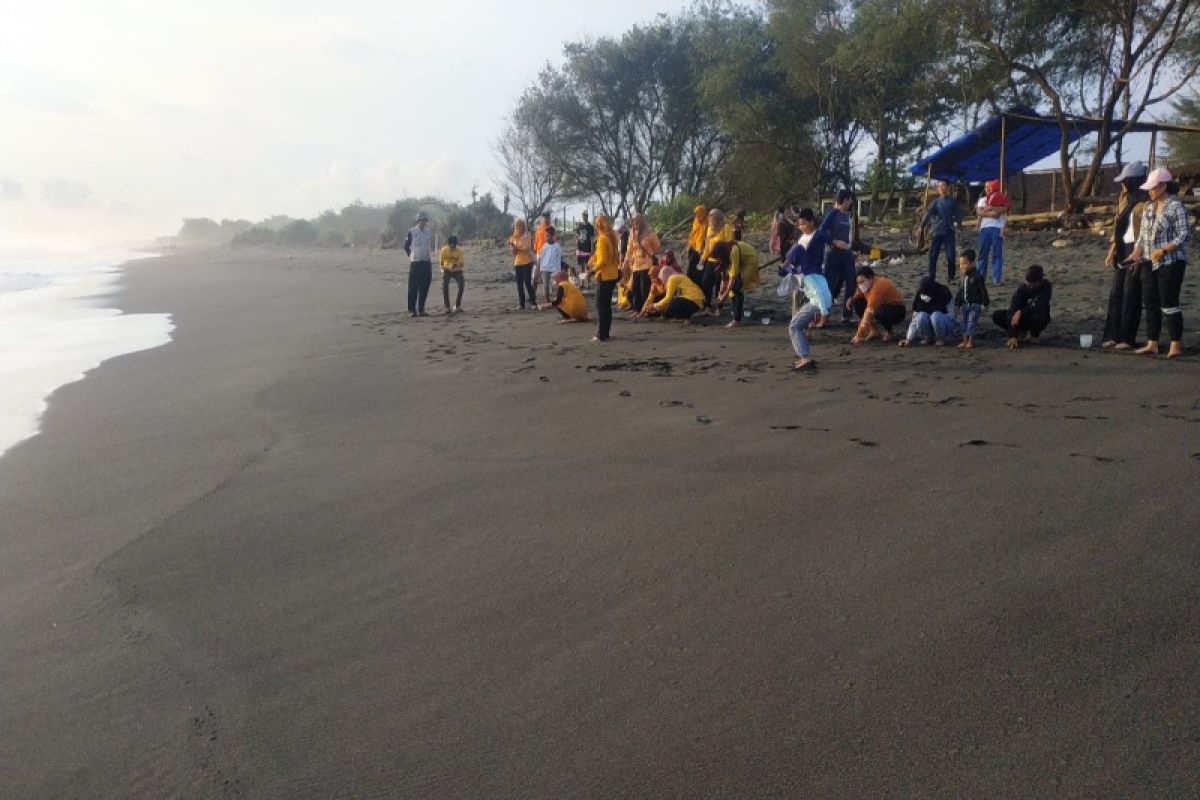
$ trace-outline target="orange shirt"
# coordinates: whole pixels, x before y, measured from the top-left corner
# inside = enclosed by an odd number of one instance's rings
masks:
[[[534,250],[535,255],[540,256],[541,251],[546,243],[547,237],[547,226],[543,225],[539,225],[536,231]]]
[[[904,305],[904,299],[895,283],[877,274],[872,280],[867,292],[864,296],[860,290],[851,299],[856,300],[861,297],[865,297],[867,305],[868,310],[878,311],[881,307],[888,305]],[[868,332],[868,328],[861,324],[857,333],[864,335]]]
[[[659,251],[660,243],[656,235],[652,232],[648,232],[639,240],[631,236],[628,242],[626,257],[632,271],[636,272],[649,270],[653,265],[653,256]]]
[[[619,271],[619,263],[618,254],[609,237],[603,234],[597,234],[595,250],[589,262],[592,267],[595,277],[599,280],[617,280]]]

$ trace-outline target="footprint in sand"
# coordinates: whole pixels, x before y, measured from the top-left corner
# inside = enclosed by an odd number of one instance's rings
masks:
[[[986,447],[990,446],[1003,447],[1015,449],[1020,449],[1019,445],[1004,443],[995,443],[982,439],[973,439],[959,443],[959,447]]]
[[[880,446],[876,442],[855,437],[851,437],[849,441],[860,445],[866,447],[875,447]]]
[[[1077,453],[1071,453],[1070,456],[1074,458],[1080,458],[1089,459],[1099,463],[1111,464],[1114,463],[1122,463],[1124,459],[1096,455],[1092,455]]]

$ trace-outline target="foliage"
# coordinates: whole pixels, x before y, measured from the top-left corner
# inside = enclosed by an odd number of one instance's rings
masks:
[[[277,233],[277,239],[280,244],[300,246],[315,244],[320,238],[320,233],[314,224],[306,220],[294,220]]]
[[[1200,165],[1200,133],[1173,133],[1166,136],[1169,153],[1173,166]],[[1173,102],[1174,120],[1180,124],[1200,127],[1200,91],[1193,90],[1189,94],[1179,97]]]

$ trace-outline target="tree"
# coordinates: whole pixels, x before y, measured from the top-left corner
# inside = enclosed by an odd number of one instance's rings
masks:
[[[1042,0],[965,0],[965,29],[974,46],[1016,79],[1036,85],[1060,128],[1060,165],[1067,208],[1078,208],[1078,197],[1092,193],[1104,159],[1151,107],[1171,98],[1196,76],[1200,63],[1196,56],[1200,33],[1200,0],[1073,0],[1063,3],[1047,3]],[[1098,118],[1100,127],[1087,171],[1078,187],[1070,178],[1071,116],[1080,114]],[[1127,125],[1116,125],[1118,109]]]
[[[1200,165],[1200,133],[1172,133],[1167,135],[1166,141],[1173,165]],[[1188,94],[1177,98],[1172,104],[1175,120],[1180,124],[1200,127],[1200,91],[1194,90]]]
[[[547,158],[545,149],[540,148],[530,126],[535,124],[536,113],[518,111],[493,146],[493,152],[498,162],[499,174],[495,179],[505,195],[505,214],[511,199],[515,199],[526,221],[532,221],[548,208],[563,190],[566,178],[556,159]]]
[[[320,233],[314,224],[306,220],[294,220],[277,233],[277,238],[280,244],[300,246],[314,244],[320,239]]]

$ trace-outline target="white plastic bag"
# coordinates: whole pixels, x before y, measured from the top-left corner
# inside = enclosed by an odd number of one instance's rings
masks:
[[[801,288],[799,277],[794,273],[789,272],[780,282],[777,288],[777,296],[782,297],[789,297]]]

